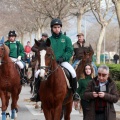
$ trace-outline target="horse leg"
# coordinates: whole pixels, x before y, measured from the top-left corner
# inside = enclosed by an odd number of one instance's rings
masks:
[[[62,108],[62,105],[57,106],[54,110],[53,112],[52,110],[52,114],[53,120],[59,120],[60,120]],[[60,119],[58,119],[58,118],[59,118]]]
[[[44,108],[44,103],[42,103],[43,112],[45,117],[45,120],[54,120],[52,119],[51,110],[49,108],[45,107]]]
[[[15,116],[17,113],[16,114],[17,110],[17,103],[19,96],[20,90],[15,89],[12,93],[11,95],[12,97],[11,112],[11,119],[15,119]]]
[[[31,81],[30,84],[31,91],[30,92],[32,95],[33,89],[33,81]]]
[[[64,120],[70,120],[70,114],[72,111],[72,102],[70,102],[65,105],[64,116]]]
[[[8,107],[9,104],[10,94],[9,92],[6,92],[6,97],[5,95],[6,99],[6,106]]]
[[[1,92],[1,96],[2,108],[2,120],[6,120],[6,108],[7,110],[6,101],[5,92]]]
[[[8,107],[9,104],[10,94],[9,92],[6,92],[6,106]],[[10,119],[10,115],[8,111],[6,111],[6,119]]]
[[[62,120],[62,119],[64,115],[64,108],[65,110],[64,106],[62,106],[62,110],[60,118],[60,120]]]

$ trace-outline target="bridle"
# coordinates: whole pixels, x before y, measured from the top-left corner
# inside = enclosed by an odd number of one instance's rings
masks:
[[[40,69],[43,69],[47,71],[45,76],[44,79],[45,80],[47,80],[49,76],[55,72],[58,68],[60,65],[58,64],[56,68],[53,70],[52,69],[52,61],[55,59],[53,54],[49,54],[51,55],[47,58],[50,58],[50,65],[48,66],[40,66]]]

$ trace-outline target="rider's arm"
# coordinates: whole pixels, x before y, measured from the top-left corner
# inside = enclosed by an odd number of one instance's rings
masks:
[[[66,36],[66,46],[64,54],[63,53],[62,57],[64,60],[65,61],[69,61],[73,54],[73,48],[72,43],[70,38]]]
[[[20,47],[19,56],[21,56],[23,59],[25,55],[24,53],[24,49],[22,44],[20,44]]]

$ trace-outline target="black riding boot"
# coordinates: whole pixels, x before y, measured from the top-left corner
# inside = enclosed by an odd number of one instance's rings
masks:
[[[21,69],[20,75],[21,81],[20,80],[21,84],[22,85],[26,83],[26,81],[24,77],[24,69]]]
[[[35,78],[34,93],[34,95],[31,99],[30,97],[30,100],[36,102],[40,101],[39,90],[40,88],[41,78],[37,77],[39,78]]]
[[[72,85],[73,97],[73,101],[79,101],[80,99],[80,97],[78,93],[76,93],[77,85],[77,81],[76,77],[72,79]]]

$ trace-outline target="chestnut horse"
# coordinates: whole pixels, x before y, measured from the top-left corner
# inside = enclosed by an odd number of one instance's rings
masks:
[[[43,81],[41,81],[41,83],[39,93],[42,104],[43,111],[45,116],[46,120],[60,120],[62,110],[62,106],[64,105],[66,109],[64,115],[64,119],[66,120],[70,120],[70,114],[72,110],[72,102],[73,104],[72,96],[72,92],[68,93],[68,91],[69,91],[67,87],[66,78],[62,69],[60,65],[58,64],[57,63],[53,52],[51,47],[50,46],[50,41],[48,38],[46,42],[47,43],[43,42],[40,43],[35,40],[36,45],[40,47],[39,48],[40,53],[38,58],[40,61],[40,68],[41,72],[40,73],[40,77],[42,77]],[[67,98],[66,96],[67,94]]]
[[[10,93],[11,95],[12,100],[11,107],[11,119],[14,119],[15,117],[15,113],[17,109],[17,103],[21,89],[20,78],[20,76],[15,66],[15,65],[9,57],[9,49],[6,45],[5,46],[3,42],[2,45],[0,43],[0,90],[2,105],[2,120],[6,120],[6,111],[9,103]]]
[[[77,79],[79,80],[82,76],[84,68],[87,63],[91,64],[92,60],[92,55],[93,57],[94,52],[90,44],[89,47],[85,47],[84,50],[84,54],[82,59],[78,65],[76,69]]]

